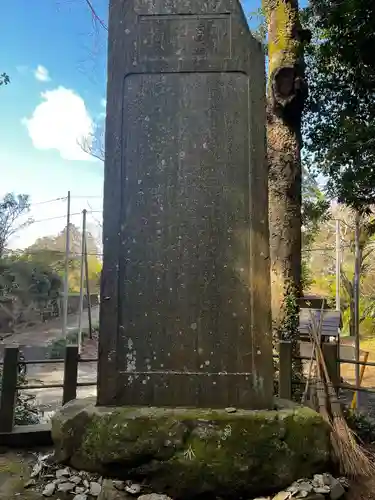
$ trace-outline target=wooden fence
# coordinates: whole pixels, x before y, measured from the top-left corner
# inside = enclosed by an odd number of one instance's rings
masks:
[[[64,363],[64,372],[62,384],[57,384],[19,385],[18,367],[19,363],[19,347],[5,347],[0,398],[0,444],[19,445],[24,446],[50,443],[50,425],[46,424],[15,426],[14,421],[16,405],[17,392],[23,390],[62,388],[63,394],[62,401],[63,405],[77,397],[77,388],[82,387],[95,386],[97,382],[78,382],[78,369],[79,363],[88,363],[97,362],[97,359],[81,359],[79,355],[77,346],[67,346],[64,359],[55,359],[26,361],[26,365],[55,364]],[[292,346],[290,342],[283,341],[279,342],[279,353],[275,356],[279,359],[278,396],[284,399],[292,399],[293,386],[292,367]],[[339,352],[337,343],[324,343],[322,347],[328,369],[333,385],[337,388],[347,389],[375,393],[375,389],[352,386],[340,382],[340,364],[357,364],[355,361],[347,359],[339,359]],[[362,361],[358,364],[375,367],[375,363]],[[300,356],[300,360],[309,360],[311,358]]]
[[[17,393],[22,390],[51,389],[62,388],[63,395],[62,400],[63,405],[72,400],[76,399],[77,393],[77,388],[82,387],[96,386],[96,381],[90,382],[78,382],[78,369],[79,363],[88,363],[97,362],[97,358],[90,359],[88,358],[84,359],[80,358],[77,345],[66,346],[64,359],[50,359],[26,361],[21,361],[27,365],[64,364],[63,381],[59,384],[31,384],[19,385],[18,365],[19,365],[19,347],[6,347],[4,353],[0,398],[0,444],[4,444],[23,443],[23,437],[32,444],[47,444],[50,440],[50,428],[49,424],[28,425],[15,426],[14,421],[16,406]]]
[[[336,390],[340,389],[375,394],[375,388],[369,388],[341,382],[340,370],[341,364],[346,364],[364,366],[375,367],[375,362],[370,362],[366,360],[358,362],[352,359],[339,358],[339,345],[335,342],[322,343],[322,348],[329,375],[333,385]],[[279,387],[279,397],[285,399],[291,399],[293,390],[293,385],[292,368],[292,362],[293,358],[292,351],[292,344],[287,341],[279,341],[279,351],[276,357],[279,358],[279,375],[278,379]],[[298,359],[305,361],[310,361],[312,357],[302,356],[298,356]]]

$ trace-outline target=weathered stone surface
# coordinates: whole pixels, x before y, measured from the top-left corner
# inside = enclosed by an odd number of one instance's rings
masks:
[[[273,498],[273,500],[289,500],[291,497],[291,493],[287,491],[280,491],[282,492],[278,492]]]
[[[329,439],[328,430],[320,415],[307,408],[297,407],[276,411],[253,411],[237,410],[234,414],[222,410],[145,408],[105,408],[95,407],[93,399],[69,402],[52,418],[52,436],[55,444],[56,458],[76,468],[111,476],[121,479],[145,478],[152,491],[166,494],[175,499],[190,497],[201,493],[220,492],[221,497],[244,493],[249,497],[267,493],[266,489],[277,491],[290,485],[294,480],[324,471],[329,459]]]
[[[113,481],[109,479],[104,479],[101,492],[97,500],[131,500],[134,498],[126,492],[121,489],[117,488]]]
[[[171,498],[166,495],[154,493],[149,493],[151,494],[145,494],[138,497],[138,500],[172,500]]]
[[[53,483],[48,483],[43,490],[42,495],[48,497],[52,496],[54,494],[56,487],[57,486]]]
[[[88,496],[85,494],[80,493],[80,494],[75,495],[73,498],[73,500],[87,500]]]
[[[141,491],[141,485],[140,485],[136,483],[132,483],[134,484],[127,485],[124,487],[125,491],[132,495],[139,495]]]
[[[100,493],[102,488],[101,484],[100,484],[97,482],[90,482],[89,494],[95,497],[99,496]]]
[[[273,376],[271,334],[267,172],[265,157],[265,97],[264,58],[261,46],[250,34],[239,0],[111,0],[109,20],[107,111],[103,226],[104,246],[99,358],[98,403],[102,405],[269,408],[272,402]]]
[[[330,499],[333,500],[337,500],[341,498],[345,495],[345,490],[344,488],[338,480],[334,479],[333,480],[330,485]]]
[[[58,491],[65,492],[73,491],[76,485],[74,483],[70,482],[61,482],[63,483],[59,483],[57,486]]]

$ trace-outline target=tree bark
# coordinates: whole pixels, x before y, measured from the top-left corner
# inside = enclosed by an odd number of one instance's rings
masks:
[[[279,326],[283,319],[283,305],[285,294],[292,288],[298,296],[301,292],[301,163],[301,120],[304,103],[307,93],[307,87],[304,76],[303,46],[310,39],[310,32],[301,29],[298,8],[298,0],[262,0],[268,26],[268,60],[267,125],[269,180],[269,205],[272,305],[272,310],[275,329]]]

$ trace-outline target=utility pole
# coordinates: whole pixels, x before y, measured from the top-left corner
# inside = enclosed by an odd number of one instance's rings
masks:
[[[339,311],[341,307],[340,300],[341,274],[341,253],[340,230],[340,220],[336,218],[336,310]]]
[[[82,323],[83,309],[84,287],[84,270],[85,250],[86,228],[86,217],[87,211],[84,209],[82,212],[82,234],[81,251],[80,274],[80,291],[79,310],[79,314],[78,337],[78,350],[79,354],[81,353],[82,343]]]
[[[89,281],[88,260],[87,238],[87,234],[85,234],[85,240],[84,238],[85,248],[84,256],[85,258],[85,267],[86,289],[87,301],[88,311],[89,333],[89,338],[92,339],[92,333],[93,335],[92,326],[92,318],[91,303],[90,290]]]
[[[355,378],[356,386],[360,387],[360,368],[359,364],[360,358],[360,343],[359,320],[359,304],[360,282],[361,251],[360,246],[360,216],[358,212],[356,212],[355,221],[355,259],[354,282],[354,313],[355,319],[354,323],[355,341],[355,359],[356,363],[355,368]],[[360,410],[360,391],[357,391],[356,395],[357,407]]]
[[[70,226],[71,204],[71,194],[68,190],[67,201],[67,211],[66,234],[65,261],[64,289],[63,306],[63,337],[65,338],[67,335],[68,311],[68,306],[69,284],[69,264],[70,242]]]

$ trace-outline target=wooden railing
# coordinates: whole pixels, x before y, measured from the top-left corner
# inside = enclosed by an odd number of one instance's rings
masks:
[[[18,367],[19,363],[19,347],[6,347],[2,369],[2,378],[0,398],[0,444],[4,442],[4,435],[28,433],[30,427],[34,428],[34,435],[43,426],[14,426],[17,392],[23,390],[49,389],[62,388],[63,395],[62,400],[63,405],[77,397],[77,388],[95,386],[97,381],[87,382],[78,382],[78,367],[80,363],[88,363],[97,362],[97,359],[81,359],[79,355],[77,346],[67,346],[65,352],[64,359],[50,359],[27,361],[22,361],[27,365],[64,364],[63,379],[60,384],[31,384],[19,385]],[[335,388],[355,390],[371,393],[375,393],[375,389],[371,388],[358,387],[341,383],[340,376],[340,364],[357,364],[375,367],[375,362],[357,362],[347,359],[339,359],[339,351],[336,343],[324,343],[322,347],[329,374]],[[285,341],[280,341],[278,352],[276,356],[279,360],[278,397],[285,399],[292,399],[293,388],[292,359],[292,343]],[[301,356],[297,359],[306,360],[311,359]],[[45,424],[42,432],[46,432]]]
[[[363,366],[375,367],[375,362],[363,361],[358,361],[339,358],[339,349],[337,343],[322,343],[322,349],[326,364],[329,376],[333,386],[336,390],[340,389],[370,393],[375,393],[375,388],[371,388],[353,385],[341,382],[340,372],[340,368],[342,364],[358,365]],[[291,342],[285,341],[280,341],[279,344],[278,354],[274,356],[279,358],[279,376],[278,380],[279,388],[279,397],[285,399],[291,399],[293,390],[292,363],[292,359],[298,359],[304,361],[310,361],[311,357],[301,356],[293,358],[292,351],[292,346]]]
[[[17,392],[21,390],[51,389],[58,388],[62,388],[63,392],[62,401],[63,405],[72,400],[76,399],[77,393],[77,388],[82,387],[96,386],[96,381],[90,382],[78,382],[78,369],[79,363],[86,363],[97,362],[97,359],[84,359],[80,358],[77,345],[66,347],[64,359],[50,359],[26,361],[21,362],[27,365],[64,364],[63,379],[62,383],[58,384],[32,384],[18,385],[19,375],[18,376],[19,354],[19,347],[5,347],[4,360],[2,370],[2,378],[0,398],[0,433],[12,433],[14,426],[14,420],[16,405]]]

